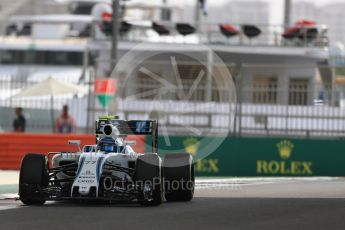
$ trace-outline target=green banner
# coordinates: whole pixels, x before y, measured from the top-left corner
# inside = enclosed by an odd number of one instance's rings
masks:
[[[99,94],[97,95],[96,95],[98,100],[99,100],[100,103],[103,108],[106,108],[114,96],[113,94]]]
[[[159,145],[159,155],[163,155],[170,152],[187,152],[195,156],[196,161],[195,168],[198,176],[250,176],[289,176],[345,176],[345,141],[339,140],[315,140],[293,139],[263,138],[227,138],[223,140],[221,145],[210,155],[204,157],[202,151],[214,138],[206,137],[200,138],[176,136],[167,138],[161,136],[158,141]]]

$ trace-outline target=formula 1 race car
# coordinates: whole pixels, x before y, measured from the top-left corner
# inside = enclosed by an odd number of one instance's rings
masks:
[[[87,145],[77,152],[52,152],[47,155],[37,154],[28,154],[22,159],[19,182],[19,198],[25,205],[36,205],[43,204],[48,200],[101,200],[109,202],[128,201],[136,201],[143,205],[159,205],[164,198],[168,201],[191,201],[194,193],[194,167],[192,155],[184,153],[178,153],[166,154],[163,160],[157,155],[158,125],[157,120],[134,120],[130,121],[120,120],[115,116],[101,116],[96,122],[96,145]],[[127,135],[152,135],[152,152],[143,154],[134,152],[131,146],[134,142],[126,141]],[[69,144],[76,145],[80,148],[80,141],[69,141]]]

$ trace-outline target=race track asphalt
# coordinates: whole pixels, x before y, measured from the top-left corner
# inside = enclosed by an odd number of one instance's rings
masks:
[[[175,230],[190,229],[194,230],[207,229],[301,229],[311,230],[324,229],[330,230],[339,229],[345,229],[345,180],[341,179],[327,180],[258,181],[254,182],[238,181],[229,183],[220,181],[221,182],[206,184],[198,183],[194,200],[186,203],[180,202],[174,203],[166,202],[157,207],[141,207],[136,204],[119,204],[115,205],[97,204],[82,204],[55,202],[50,202],[44,206],[28,207],[20,205],[19,201],[7,200],[2,201],[3,206],[16,206],[9,209],[0,211],[0,228],[5,230],[16,229],[30,230],[37,229],[81,229],[85,230],[104,229],[171,229]]]

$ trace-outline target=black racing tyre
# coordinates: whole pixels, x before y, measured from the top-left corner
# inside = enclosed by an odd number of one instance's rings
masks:
[[[193,200],[195,183],[194,166],[193,159],[191,155],[186,153],[174,153],[170,154],[166,154],[163,162],[164,180],[165,199],[168,201],[189,201]]]
[[[134,179],[136,184],[139,186],[139,191],[138,202],[143,206],[156,206],[161,204],[163,199],[163,194],[161,168],[161,161],[158,155],[154,154],[146,154],[138,157],[136,162]],[[145,185],[151,186],[152,190],[152,195],[150,200],[145,199],[144,191]]]
[[[44,155],[38,154],[26,154],[22,160],[20,171],[19,182],[19,197],[22,202],[27,205],[40,205],[45,203],[45,199],[41,194],[40,189],[46,187],[48,184],[49,176],[46,164],[46,159]]]

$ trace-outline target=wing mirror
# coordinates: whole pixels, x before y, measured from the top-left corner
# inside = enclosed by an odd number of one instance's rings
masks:
[[[124,141],[125,144],[131,146],[135,145],[136,143],[136,141],[132,140],[134,141]]]
[[[80,144],[80,140],[69,140],[68,143],[68,145],[73,145],[77,146],[79,151],[81,152]]]

